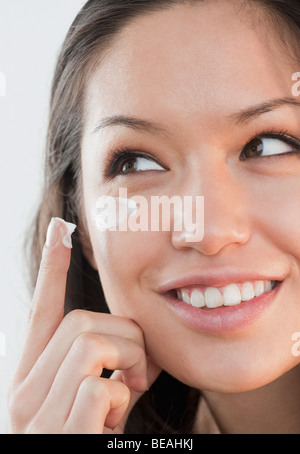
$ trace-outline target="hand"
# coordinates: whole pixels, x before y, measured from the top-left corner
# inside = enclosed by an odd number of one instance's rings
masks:
[[[26,433],[43,434],[84,434],[123,433],[127,419],[135,403],[157,378],[161,371],[146,355],[143,331],[134,321],[116,316],[79,310],[73,311],[63,318],[66,281],[71,255],[70,243],[63,241],[67,233],[66,225],[62,220],[54,219],[51,224],[44,249],[32,307],[24,350],[10,390],[8,399],[11,433],[20,434]],[[110,379],[100,378],[103,368],[114,371]]]

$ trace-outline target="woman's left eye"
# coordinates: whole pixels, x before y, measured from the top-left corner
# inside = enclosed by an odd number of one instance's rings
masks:
[[[149,158],[136,156],[137,157],[133,157],[129,158],[122,163],[120,170],[122,175],[126,174],[144,171],[155,170],[165,170],[163,167],[153,160]]]
[[[300,146],[295,140],[291,138],[280,137],[272,137],[262,136],[254,139],[249,142],[244,148],[241,155],[241,159],[253,158],[285,154],[299,152]]]

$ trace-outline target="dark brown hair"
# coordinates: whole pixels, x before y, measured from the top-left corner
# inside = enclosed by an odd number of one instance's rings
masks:
[[[84,88],[95,57],[104,53],[113,43],[126,24],[138,16],[173,7],[178,4],[190,5],[204,0],[89,0],[79,13],[70,28],[62,47],[58,60],[52,86],[45,166],[45,184],[41,203],[31,231],[29,247],[29,254],[31,274],[31,283],[34,288],[47,229],[51,217],[61,217],[70,222],[84,226],[84,222],[81,218],[81,164],[80,147],[83,121],[84,101]],[[191,433],[194,415],[198,405],[199,392],[189,388],[164,372],[150,389],[137,404],[128,421],[126,433]],[[76,231],[73,241],[74,245],[67,286],[65,313],[77,308],[101,312],[109,312],[102,289],[98,274],[89,264],[82,253],[81,241],[85,234],[84,229]],[[267,17],[272,21],[275,32],[283,44],[294,48],[299,60],[298,45],[300,41],[300,0],[248,0],[236,2],[240,5],[259,5],[265,8]]]

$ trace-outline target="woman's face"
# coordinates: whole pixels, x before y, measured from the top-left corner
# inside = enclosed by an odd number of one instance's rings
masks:
[[[270,382],[297,364],[299,360],[292,352],[292,335],[300,329],[300,111],[297,98],[292,96],[292,74],[298,70],[289,53],[279,44],[261,15],[251,13],[245,8],[235,12],[233,2],[202,2],[194,6],[179,6],[139,18],[123,29],[111,48],[96,66],[87,86],[85,124],[82,145],[82,159],[84,207],[93,253],[92,263],[97,267],[111,313],[134,319],[144,332],[148,352],[153,361],[181,381],[197,388],[234,392],[252,389]],[[119,189],[127,189],[127,197],[144,196],[150,203],[151,197],[197,195],[204,197],[204,238],[194,242],[175,231],[173,219],[169,231],[98,231],[93,215],[97,201],[102,196],[119,197]],[[124,116],[154,123],[156,128],[128,122],[110,124],[102,122],[106,117]],[[138,155],[126,155],[116,161],[112,151],[129,148]],[[260,295],[266,281],[280,281],[274,289]],[[202,294],[207,307],[195,307],[188,303],[187,295],[194,304],[201,301]],[[238,305],[238,291],[242,291],[243,301]],[[181,288],[184,302],[175,296]],[[219,301],[230,305],[216,307]]]

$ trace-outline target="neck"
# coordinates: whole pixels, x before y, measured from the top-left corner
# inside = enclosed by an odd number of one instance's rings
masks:
[[[263,387],[253,390],[241,393],[229,394],[206,391],[201,391],[212,413],[216,420],[221,432],[227,434],[300,434],[300,366],[297,366],[273,382]]]

